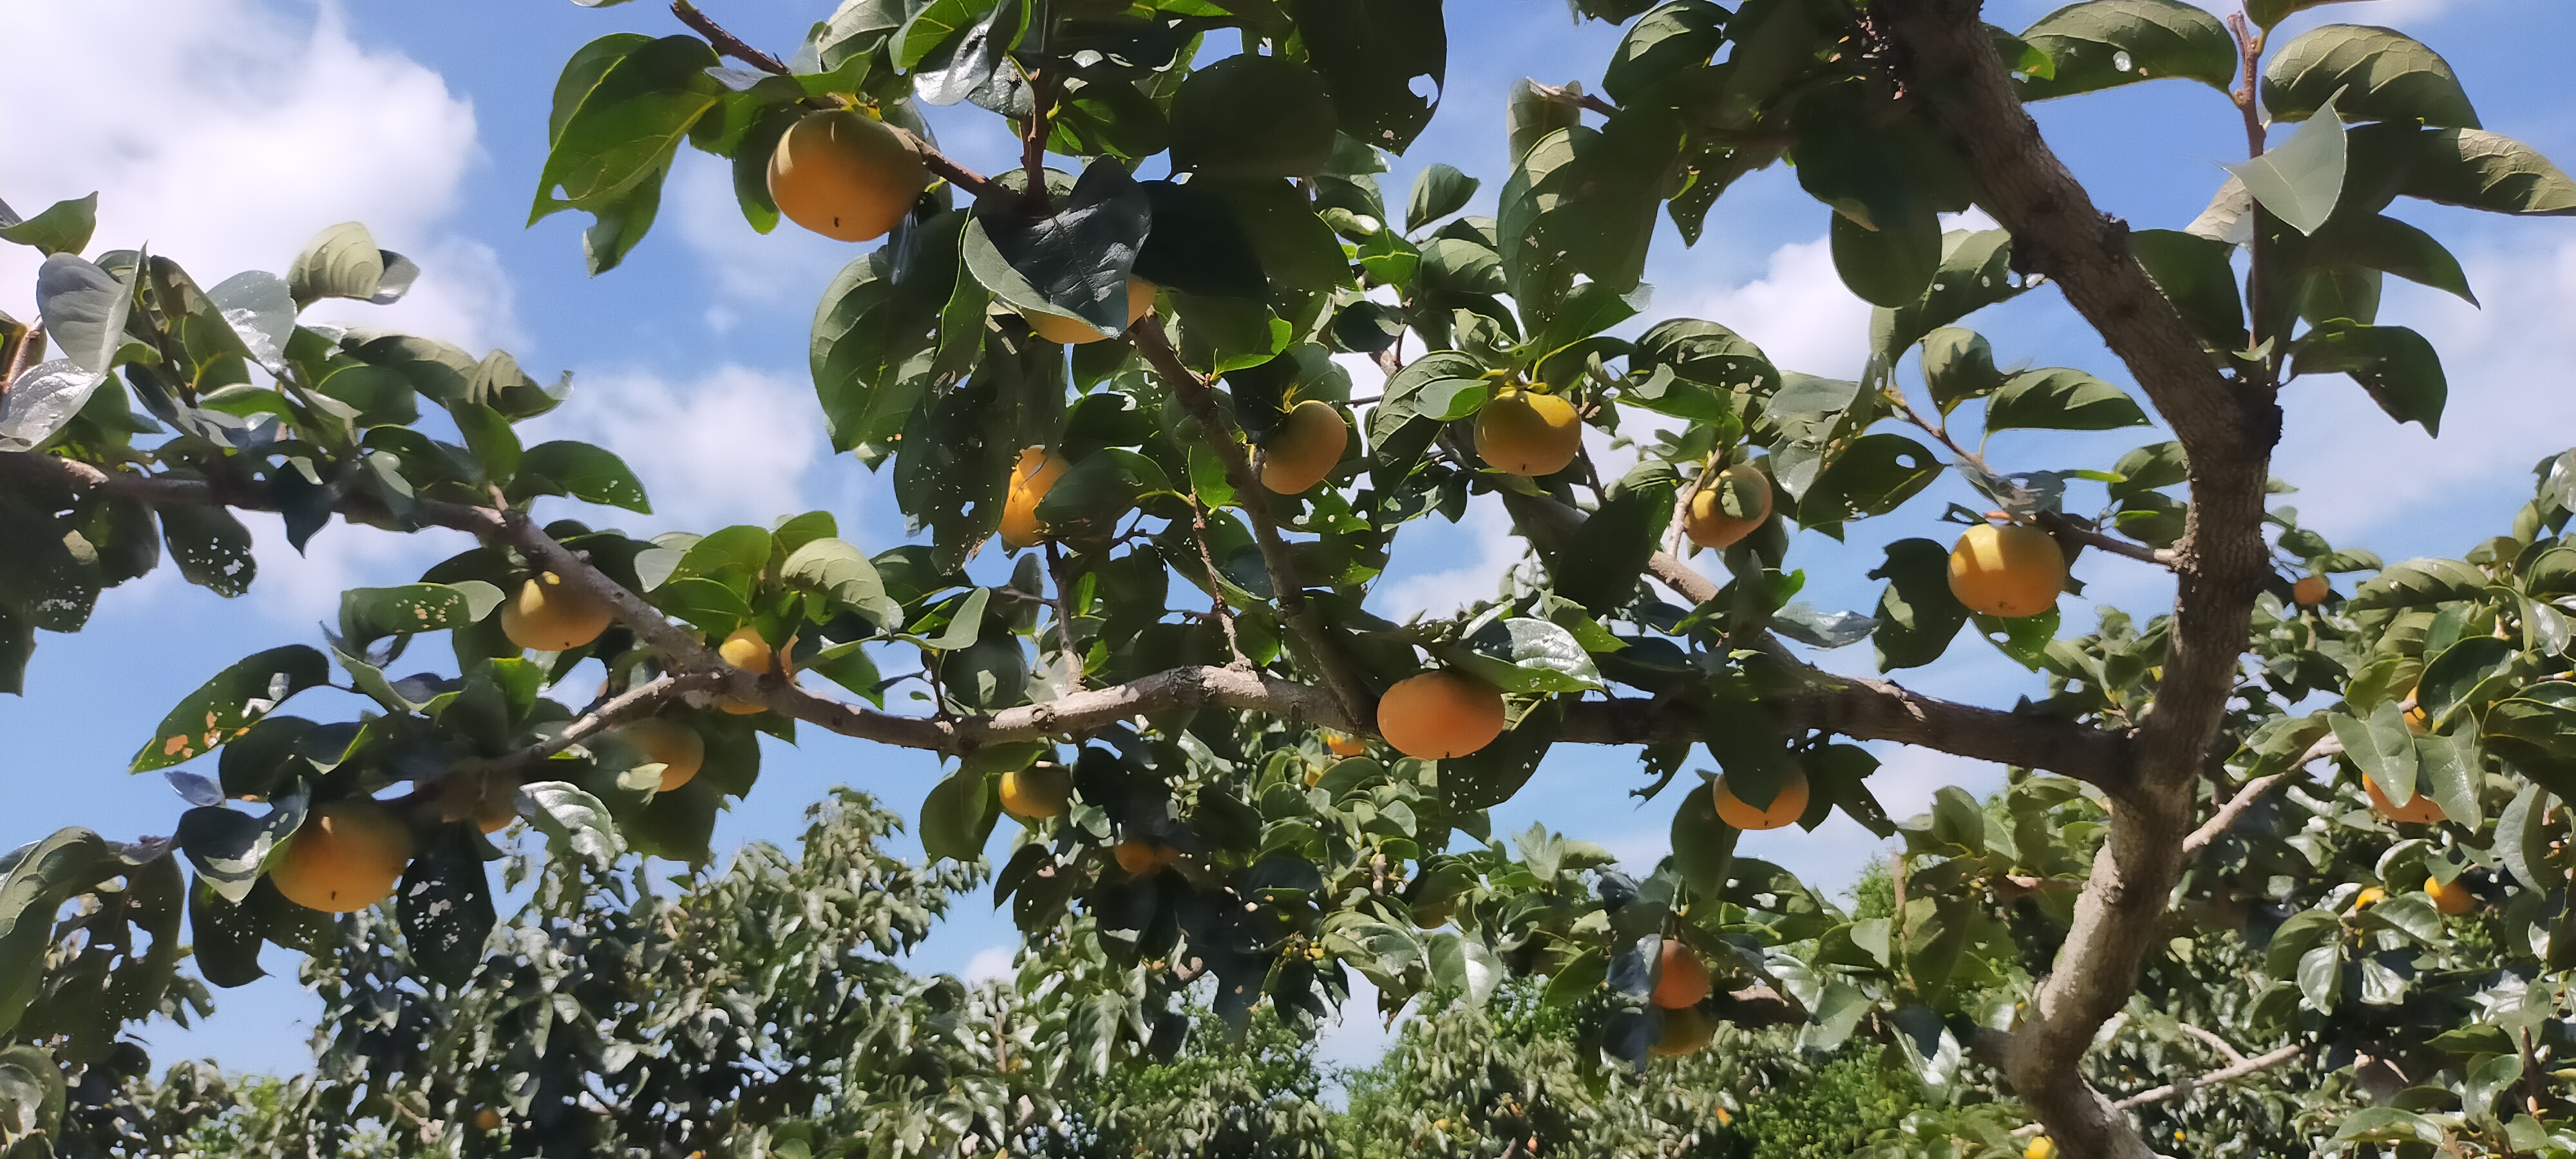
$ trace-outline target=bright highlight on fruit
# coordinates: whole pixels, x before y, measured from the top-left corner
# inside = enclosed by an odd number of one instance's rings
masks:
[[[1678,939],[1666,936],[1660,950],[1658,979],[1650,995],[1653,1004],[1668,1010],[1695,1006],[1711,993],[1711,980],[1706,966],[1692,949]]]
[[[293,903],[324,912],[343,913],[365,909],[392,896],[412,855],[412,838],[403,820],[384,805],[368,798],[346,798],[315,807],[287,842],[284,853],[269,874],[273,885]]]
[[[1042,313],[1023,313],[1024,318],[1038,337],[1050,343],[1078,345],[1100,341],[1108,337],[1105,332],[1080,319]],[[1131,274],[1127,281],[1128,323],[1132,325],[1142,319],[1152,309],[1159,287],[1148,281]]]
[[[1700,547],[1717,550],[1731,547],[1768,520],[1774,502],[1769,478],[1748,462],[1726,468],[1692,496],[1684,521],[1685,534]],[[1740,514],[1730,514],[1727,509],[1731,503]]]
[[[1976,613],[2007,618],[2023,618],[2053,609],[2067,578],[2066,561],[2055,540],[2044,531],[2020,525],[1983,524],[1969,528],[1956,543],[1949,559],[1949,586],[1960,603]]]
[[[1711,790],[1719,819],[1739,830],[1758,831],[1777,829],[1794,823],[1804,816],[1810,800],[1810,787],[1803,773],[1792,773],[1780,783],[1769,807],[1758,809],[1734,795],[1728,787],[1726,777],[1721,776],[1712,783]]]
[[[999,793],[1002,807],[1014,816],[1033,820],[1060,816],[1068,807],[1074,788],[1071,772],[1062,765],[1052,762],[1040,762],[1026,769],[1005,771],[1000,780]]]
[[[698,730],[680,721],[656,717],[644,719],[620,727],[615,731],[620,738],[644,754],[649,762],[664,765],[657,791],[666,793],[676,790],[694,778],[702,769],[706,751],[704,737]]]
[[[1364,755],[1367,751],[1366,743],[1357,738],[1325,729],[1323,736],[1324,743],[1328,751],[1337,756],[1348,758]]]
[[[555,572],[543,572],[526,580],[516,594],[503,603],[500,623],[505,636],[519,647],[541,652],[562,652],[585,645],[596,639],[614,618],[609,604],[569,588]]]
[[[1497,738],[1505,725],[1505,704],[1500,690],[1485,681],[1460,672],[1439,670],[1426,672],[1397,683],[1381,698],[1377,715],[1378,731],[1388,744],[1406,755],[1421,759],[1446,759],[1466,756],[1480,750]]]
[[[909,212],[930,180],[919,147],[905,136],[856,110],[829,110],[806,115],[782,136],[769,161],[767,184],[772,199],[784,216],[805,228],[838,240],[858,243],[884,236]]]
[[[1037,507],[1070,467],[1069,460],[1038,447],[1025,448],[1011,474],[998,536],[1007,549],[1018,550],[1034,546],[1046,538],[1045,530],[1036,515]]]
[[[1299,403],[1286,415],[1264,450],[1261,479],[1264,488],[1278,494],[1302,494],[1322,481],[1340,461],[1348,443],[1349,428],[1338,411],[1326,402],[1311,399]]]
[[[1551,475],[1566,468],[1580,449],[1582,424],[1573,406],[1561,396],[1508,388],[1486,403],[1477,415],[1475,431],[1478,452],[1489,467],[1502,472],[1531,477]]]
[[[2055,1159],[2057,1148],[2052,1139],[2044,1135],[2034,1137],[2024,1150],[2024,1159]]]
[[[2424,891],[2442,914],[2449,916],[2461,916],[2476,908],[2475,898],[2463,883],[2457,879],[2446,885],[2434,877],[2428,876],[2424,885]]]
[[[764,674],[774,671],[774,648],[755,630],[746,626],[735,630],[718,646],[718,655],[728,664],[747,671]],[[767,706],[762,702],[726,697],[719,700],[718,705],[725,712],[737,715],[750,715],[766,711]]]
[[[2419,792],[2403,806],[2396,805],[2366,773],[2363,777],[2363,787],[2373,809],[2385,818],[2395,822],[2422,824],[2437,824],[2446,820],[2446,814],[2426,795]]]

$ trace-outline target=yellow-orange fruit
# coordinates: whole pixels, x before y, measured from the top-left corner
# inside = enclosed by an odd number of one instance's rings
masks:
[[[1338,411],[1328,403],[1312,399],[1301,402],[1289,411],[1264,449],[1261,480],[1264,487],[1278,494],[1301,494],[1321,482],[1341,460],[1348,443],[1349,428]]]
[[[1980,524],[1962,534],[1949,558],[1949,587],[1961,604],[1978,613],[2008,618],[2033,616],[2053,608],[2067,578],[2065,559],[2055,540],[2042,530],[2018,525]]]
[[[2425,709],[2419,704],[2405,708],[2402,719],[2412,734],[2422,735],[2428,732],[2428,719]]]
[[[1679,940],[1668,937],[1662,941],[1658,979],[1651,993],[1651,1000],[1656,1006],[1671,1009],[1695,1006],[1709,995],[1711,988],[1710,975],[1697,954]]]
[[[1064,766],[1051,762],[1041,762],[1026,769],[1006,771],[1000,779],[999,794],[1003,808],[1015,816],[1031,819],[1043,819],[1061,815],[1068,808],[1074,787],[1071,773]]]
[[[503,1124],[503,1118],[498,1112],[490,1108],[484,1108],[477,1111],[474,1121],[477,1130],[488,1133],[499,1129]]]
[[[805,228],[837,240],[859,242],[884,236],[908,213],[930,180],[919,148],[910,139],[864,114],[847,109],[814,112],[797,121],[781,138],[769,161],[767,183],[773,201],[785,217]]]
[[[1169,866],[1177,858],[1177,850],[1161,842],[1149,839],[1137,838],[1123,841],[1114,848],[1114,856],[1120,867],[1131,875],[1146,876]]]
[[[1102,340],[1107,337],[1105,332],[1080,319],[1044,313],[1029,313],[1022,315],[1038,337],[1048,342],[1059,344],[1086,344]],[[1127,284],[1128,306],[1128,321],[1131,325],[1141,319],[1152,309],[1159,287],[1144,279],[1131,274]]]
[[[2352,907],[2356,913],[2382,901],[2386,896],[2384,888],[2376,886],[2362,888],[2355,896]]]
[[[500,623],[505,636],[520,647],[541,652],[560,652],[585,645],[596,639],[613,619],[613,612],[606,603],[570,589],[556,573],[545,572],[526,580],[516,594],[503,603]]]
[[[412,855],[412,839],[404,821],[385,806],[368,798],[346,798],[315,807],[286,843],[285,853],[270,872],[271,882],[289,900],[311,909],[337,913],[362,910],[392,896]]]
[[[2423,890],[2432,900],[2439,911],[2447,916],[2459,916],[2469,912],[2477,906],[2475,899],[2466,886],[2456,879],[2447,885],[2428,875]]]
[[[1684,521],[1685,533],[1700,547],[1721,550],[1732,546],[1767,521],[1773,506],[1771,483],[1761,471],[1747,463],[1729,467],[1692,496]],[[1726,510],[1726,497],[1732,495],[1743,516],[1731,515]]]
[[[1395,684],[1380,701],[1377,714],[1378,732],[1397,751],[1423,760],[1462,757],[1480,750],[1497,738],[1505,726],[1505,704],[1500,690],[1480,679],[1460,672],[1440,670],[1420,674]]]
[[[774,671],[775,653],[770,644],[755,630],[747,626],[732,632],[718,647],[718,655],[730,665],[749,671],[766,674]],[[766,711],[766,704],[755,701],[727,697],[719,699],[718,706],[725,712],[737,715],[749,715]]]
[[[440,781],[433,795],[442,821],[472,820],[484,834],[496,833],[516,819],[516,779],[507,775],[472,769],[459,769],[450,773]]]
[[[1011,474],[999,534],[1004,546],[1012,551],[1035,546],[1045,538],[1045,530],[1036,515],[1037,507],[1070,467],[1069,460],[1036,446],[1024,449]]]
[[[1736,829],[1754,831],[1778,829],[1797,822],[1805,814],[1810,798],[1810,788],[1803,774],[1793,773],[1780,783],[1768,808],[1758,809],[1734,795],[1728,788],[1725,776],[1720,776],[1711,787],[1717,814],[1722,821]]]
[[[702,769],[706,752],[704,735],[684,722],[657,717],[644,719],[620,727],[616,731],[619,738],[643,753],[648,761],[664,765],[657,792],[672,792],[692,780]]]
[[[1333,755],[1349,758],[1363,755],[1368,751],[1365,742],[1355,737],[1328,730],[1323,733],[1324,744]]]
[[[1716,1027],[1715,1021],[1695,1005],[1661,1010],[1661,1029],[1656,1040],[1650,1047],[1650,1053],[1659,1057],[1683,1057],[1696,1053],[1712,1040]]]
[[[1582,424],[1573,406],[1561,396],[1508,389],[1485,404],[1478,413],[1475,429],[1478,452],[1490,468],[1512,474],[1534,477],[1550,475],[1565,469],[1581,448]]]
[[[2043,1134],[2032,1139],[2023,1152],[2024,1159],[2056,1159],[2057,1147],[2051,1138]]]
[[[2293,586],[2293,600],[2299,606],[2315,606],[2323,603],[2330,595],[2329,583],[2324,576],[2310,575],[2298,579]]]
[[[2397,805],[2365,774],[2363,778],[2363,787],[2374,810],[2389,820],[2406,823],[2433,824],[2446,820],[2446,814],[2426,795],[2419,792],[2402,807]]]

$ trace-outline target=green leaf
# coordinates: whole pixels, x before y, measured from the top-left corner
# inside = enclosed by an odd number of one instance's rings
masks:
[[[246,592],[257,572],[250,533],[227,508],[174,505],[160,510],[161,525],[168,551],[183,578],[227,598]]]
[[[2050,368],[2017,374],[1997,392],[1987,406],[1985,422],[1988,433],[2012,429],[2097,431],[2149,424],[2146,415],[2124,391],[2084,372],[2068,368]]]
[[[1954,231],[1944,236],[1944,256],[1929,288],[1914,303],[1896,308],[1879,308],[1872,313],[1871,346],[1881,362],[1892,366],[1906,349],[1938,327],[1949,325],[1982,308],[2014,298],[2028,288],[2013,271],[2010,236],[2000,229],[1976,232]]]
[[[118,362],[118,353],[127,344],[126,323],[133,299],[134,278],[144,265],[139,261],[120,277],[71,253],[47,257],[38,269],[35,294],[48,338],[76,368],[94,374],[104,375]]]
[[[2247,0],[2244,7],[2248,16],[2257,26],[2267,29],[2274,27],[2288,16],[2307,9],[2331,3],[2346,2],[2351,0]]]
[[[260,877],[265,860],[302,824],[306,814],[306,796],[300,787],[283,797],[263,818],[217,806],[198,807],[181,815],[173,838],[199,874],[199,878],[228,903],[240,904],[247,899]]]
[[[0,1036],[10,1033],[46,982],[45,956],[53,941],[56,913],[70,897],[96,884],[116,864],[107,842],[88,829],[61,829],[15,857],[5,876],[0,878]]]
[[[2343,192],[2347,162],[2346,136],[2330,96],[2287,141],[2246,162],[2224,166],[2242,182],[2256,201],[2285,223],[2307,235],[2314,235],[2331,216]]]
[[[1920,443],[1903,435],[1883,432],[1863,435],[1835,454],[1799,501],[1798,518],[1809,527],[1890,513],[1937,478],[1945,465]]]
[[[1651,100],[1666,82],[1707,65],[1725,38],[1727,10],[1705,0],[1668,0],[1631,24],[1603,73],[1602,90],[1614,103],[1625,105]]]
[[[2499,817],[2492,846],[2496,854],[2513,875],[2516,883],[2526,889],[2545,890],[2565,878],[2548,864],[2549,846],[2557,831],[2547,818],[2553,801],[2546,788],[2527,782]]]
[[[1910,304],[1928,289],[1941,262],[1943,240],[1938,217],[1928,203],[1919,203],[1915,212],[1897,216],[1880,213],[1878,229],[1864,228],[1842,212],[1832,215],[1829,232],[1832,255],[1841,280],[1855,295],[1875,305],[1892,309]]]
[[[970,864],[979,861],[1000,812],[995,779],[970,760],[933,788],[920,809],[919,830],[925,857],[931,861],[952,860]]]
[[[1557,594],[1598,615],[1608,615],[1630,603],[1648,559],[1659,549],[1658,538],[1669,524],[1674,501],[1671,486],[1627,488],[1614,492],[1551,560],[1550,573]]]
[[[397,918],[412,960],[427,977],[451,987],[463,987],[482,963],[486,943],[496,919],[487,872],[477,849],[482,843],[465,824],[449,824],[440,830],[408,865],[396,891]]]
[[[1601,676],[1590,655],[1567,629],[1548,620],[1531,617],[1518,617],[1489,623],[1460,645],[1443,646],[1440,653],[1455,665],[1507,691],[1529,693],[1557,693],[1601,690]]]
[[[525,784],[520,792],[534,806],[526,816],[545,836],[550,856],[559,862],[577,859],[605,872],[627,849],[606,806],[598,798],[577,786],[564,781],[542,781]]]
[[[2464,728],[2448,735],[2414,736],[2418,768],[2421,775],[2420,791],[2439,805],[2446,818],[2475,830],[2483,825],[2483,813],[2479,799],[2484,779],[2484,755],[2474,728]]]
[[[2262,77],[2261,97],[2263,108],[2274,121],[2302,121],[2332,103],[2339,105],[2343,118],[2355,121],[2416,121],[2438,127],[2479,128],[2477,114],[2448,62],[2426,45],[2388,28],[2341,24],[2322,26],[2303,33],[2275,52]]]
[[[2398,193],[2439,203],[2517,215],[2576,216],[2576,182],[2534,149],[2514,139],[2474,129],[2453,128],[2426,131],[2414,136]]]
[[[2380,575],[2362,583],[2345,603],[2348,611],[2419,607],[2479,597],[2488,582],[2484,574],[2471,565],[2452,559],[2421,558],[2402,562],[2385,569]]]
[[[2336,737],[2344,744],[2348,756],[2394,805],[2403,806],[2415,798],[2418,767],[2413,735],[2395,701],[2383,701],[2373,709],[2367,722],[2342,713],[2329,714],[2329,722]]]
[[[1097,160],[1086,169],[1064,204],[1048,217],[1023,216],[1002,211],[980,212],[967,224],[961,247],[966,270],[997,298],[1025,314],[1042,313],[1078,320],[1113,338],[1124,334],[1129,326],[1129,269],[1149,230],[1150,201],[1123,166],[1112,160]],[[1015,199],[997,198],[994,202],[1015,203]]]
[[[1408,232],[1418,230],[1430,223],[1463,209],[1481,186],[1480,180],[1444,163],[1433,163],[1418,176],[1410,193],[1404,227]]]
[[[1134,273],[1168,289],[1185,294],[1259,301],[1268,299],[1269,288],[1261,257],[1227,200],[1215,192],[1216,185],[1156,181],[1143,183],[1151,206],[1151,230],[1135,259]]]
[[[563,495],[585,502],[618,507],[648,515],[652,510],[640,483],[619,457],[595,445],[574,441],[553,441],[525,450],[507,491],[514,503],[539,495]]]
[[[285,282],[298,309],[324,297],[348,298],[380,305],[397,301],[408,291],[420,272],[416,264],[401,255],[378,248],[366,227],[360,222],[345,222],[324,229],[311,239],[290,265]]]
[[[0,397],[0,452],[23,452],[39,448],[63,430],[89,402],[97,387],[108,380],[105,375],[84,370],[65,358],[30,366]]]
[[[2518,653],[2511,641],[2478,634],[2453,643],[2427,664],[2417,686],[2416,702],[2426,716],[2429,732],[2444,733],[2461,712],[2474,709],[2511,692]]]
[[[1340,130],[1363,144],[1401,154],[1432,119],[1444,86],[1448,46],[1441,0],[1294,0],[1292,9],[1307,59],[1329,92]]]
[[[2145,80],[2176,77],[2198,80],[2226,93],[2240,67],[2236,44],[2222,23],[2205,9],[2179,0],[2090,0],[2058,9],[2023,30],[2019,38],[2050,61],[2049,75],[2025,74],[2017,83],[2024,100],[2041,100],[2101,90]]]
[[[97,192],[84,197],[56,202],[34,217],[21,220],[4,203],[0,203],[0,239],[33,247],[48,256],[56,254],[77,254],[86,247],[95,229]]]
[[[1990,395],[2007,381],[1995,364],[1990,344],[1984,337],[1964,328],[1942,327],[1925,336],[1921,341],[1923,375],[1937,410],[1945,417],[1964,401]]]
[[[1939,658],[1968,619],[1968,613],[1951,592],[1947,578],[1949,548],[1933,540],[1916,538],[1888,543],[1885,562],[1869,578],[1888,580],[1874,615],[1879,627],[1872,637],[1880,669],[1885,671],[1925,665]]]
[[[1259,268],[1268,281],[1305,291],[1329,290],[1351,283],[1350,263],[1333,229],[1317,216],[1312,200],[1288,180],[1210,180],[1191,182],[1220,198],[1258,259]]]
[[[2424,230],[2381,214],[2364,217],[2345,215],[2332,220],[2309,240],[2302,253],[2303,263],[2311,267],[2353,267],[2380,271],[2454,294],[2474,306],[2479,304],[2456,257]]]
[[[1142,497],[1174,491],[1162,468],[1142,454],[1119,448],[1104,448],[1085,457],[1068,470],[1041,500],[1036,513],[1040,523],[1061,536],[1074,539],[1113,534],[1116,521],[1134,508]]]
[[[1507,975],[1504,965],[1492,949],[1479,940],[1444,931],[1429,939],[1428,954],[1434,984],[1462,993],[1470,1007],[1481,1007]]]
[[[872,561],[854,546],[838,538],[826,537],[809,540],[790,553],[780,568],[781,579],[790,586],[822,594],[841,608],[861,613],[880,626],[894,630],[904,622],[903,607],[889,596]]]
[[[1173,168],[1212,176],[1257,178],[1309,176],[1321,170],[1333,153],[1338,122],[1334,101],[1321,78],[1304,66],[1278,56],[1235,55],[1191,73],[1172,100],[1171,153]]]
[[[613,265],[649,226],[662,180],[680,141],[701,116],[718,105],[725,90],[707,73],[719,60],[705,40],[679,34],[654,40],[620,34],[591,42],[568,62],[555,90],[548,151],[529,220],[531,224],[565,208],[591,211],[599,220],[585,241],[596,273]]]
[[[1467,418],[1482,408],[1489,386],[1482,363],[1468,355],[1453,351],[1432,352],[1401,369],[1388,381],[1381,405],[1371,414],[1371,443],[1383,441],[1379,432],[1385,417],[1398,420],[1417,415],[1444,422]]]
[[[352,654],[385,637],[457,628],[479,621],[502,603],[503,592],[491,583],[469,579],[455,584],[422,583],[393,587],[348,589],[341,594],[340,633]]]
[[[1727,873],[1741,831],[1724,823],[1716,814],[1714,794],[1706,785],[1692,785],[1683,795],[1670,826],[1669,838],[1674,864],[1695,894],[1706,899],[1724,897]]]
[[[256,653],[230,666],[181,701],[162,721],[152,740],[134,757],[129,770],[142,773],[178,765],[210,751],[241,734],[294,693],[329,682],[329,661],[321,652],[306,645],[291,645]]]
[[[2419,423],[2430,434],[2438,436],[2442,413],[2447,401],[2447,381],[2437,352],[2425,337],[2405,327],[2359,325],[2348,321],[2335,320],[2316,325],[2294,345],[2291,366],[2292,377],[2315,373],[2343,373],[2354,379],[2394,421]]]
[[[2422,1115],[2393,1106],[2373,1106],[2360,1109],[2346,1118],[2334,1137],[2335,1142],[2407,1143],[2418,1142],[2430,1147],[2441,1147],[2448,1141],[2448,1134],[2439,1123]],[[2306,988],[2306,967],[2302,963],[2302,987]],[[2331,998],[2318,1004],[2322,1007],[2330,1006]]]
[[[2182,231],[2142,230],[2130,234],[2131,251],[2162,293],[2210,348],[2224,353],[2245,349],[2250,341],[2242,296],[2231,260],[2235,247],[2226,242]]]

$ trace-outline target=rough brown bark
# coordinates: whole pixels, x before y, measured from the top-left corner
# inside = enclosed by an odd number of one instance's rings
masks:
[[[2171,554],[2179,585],[2169,654],[2153,711],[2136,734],[2133,775],[2112,788],[2118,810],[2055,966],[2000,1060],[2018,1092],[2070,1154],[2127,1158],[2153,1155],[2111,1104],[2083,1080],[2079,1065],[2099,1025],[2128,1001],[2182,864],[2195,806],[2194,789],[2237,683],[2252,604],[2271,570],[2261,532],[2269,457],[2281,420],[2269,388],[2223,375],[2133,258],[2125,224],[2104,214],[2043,140],[1992,48],[1977,0],[1882,0],[1909,85],[1955,136],[1984,185],[1981,205],[2013,235],[2017,264],[2049,279],[2122,361],[2182,443],[2190,461],[2191,508],[2185,536]]]

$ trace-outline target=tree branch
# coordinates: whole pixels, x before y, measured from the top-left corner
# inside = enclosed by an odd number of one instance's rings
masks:
[[[1993,48],[1977,0],[1880,0],[1912,91],[1925,99],[1962,148],[1981,185],[1979,203],[2012,233],[2016,267],[2047,276],[2127,367],[2182,443],[2189,462],[2191,501],[2185,535],[2173,552],[2178,591],[2168,658],[2154,710],[2136,736],[2136,773],[2110,787],[2119,807],[2058,956],[2005,1060],[2015,1089],[2071,1154],[2136,1159],[2153,1154],[2083,1077],[2079,1065],[2098,1027],[2134,994],[2140,962],[2155,945],[2191,823],[2197,786],[2238,679],[2253,604],[2270,569],[2261,531],[2269,455],[2280,429],[2280,410],[2265,384],[2230,381],[2136,261],[2124,223],[2103,213],[2042,139]]]
[[[2189,834],[2182,844],[2182,857],[2188,860],[2225,833],[2248,811],[2276,790],[2303,775],[2304,769],[2315,761],[2343,754],[2346,750],[2339,738],[2330,733],[2315,743],[2282,772],[2254,778],[2238,789],[2232,797],[2216,809],[2210,818]]]
[[[1180,360],[1163,333],[1159,315],[1150,314],[1130,326],[1129,340],[1164,379],[1200,425],[1202,439],[1218,457],[1228,481],[1248,518],[1291,638],[1350,719],[1374,721],[1374,700],[1353,675],[1313,614],[1292,554],[1269,510],[1265,491],[1250,461],[1241,437],[1219,408],[1209,384]],[[1209,578],[1212,589],[1220,580],[1213,572]]]

